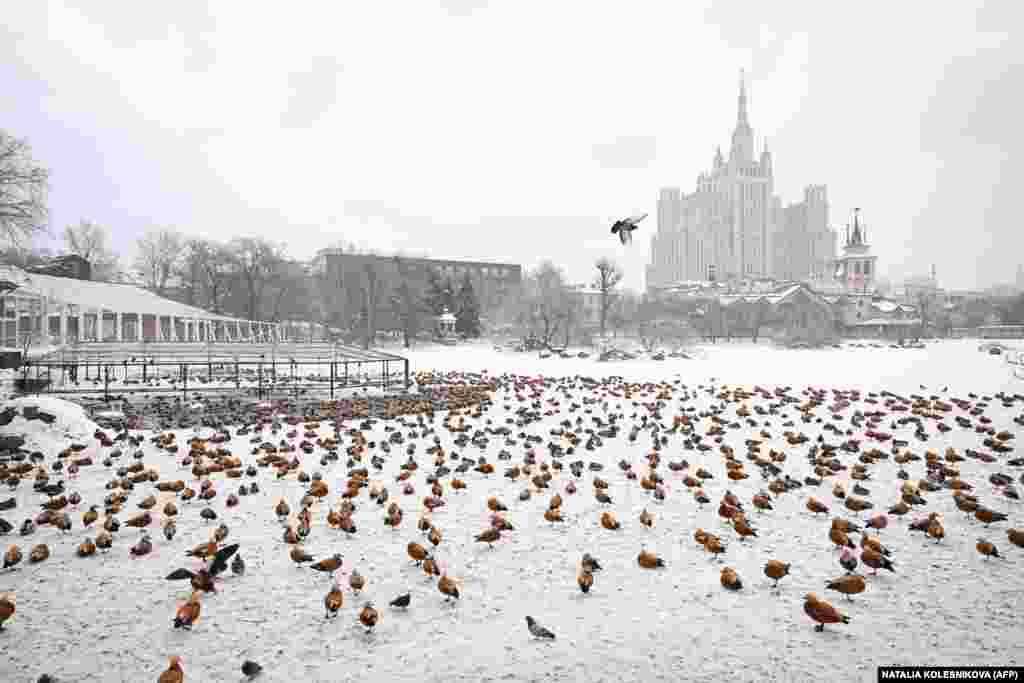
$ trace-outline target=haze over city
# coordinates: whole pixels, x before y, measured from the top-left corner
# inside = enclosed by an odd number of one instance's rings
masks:
[[[750,119],[759,152],[766,141],[774,156],[775,190],[784,203],[799,201],[805,184],[827,184],[832,227],[842,229],[853,207],[862,207],[881,277],[897,280],[935,270],[946,288],[982,287],[1013,280],[1021,247],[1011,190],[1022,178],[1021,106],[1013,96],[1024,87],[1020,10],[1011,2],[821,4],[505,2],[436,3],[193,7],[54,2],[25,3],[0,28],[0,113],[8,129],[31,141],[35,157],[52,171],[49,206],[55,248],[64,226],[88,218],[111,229],[115,248],[130,253],[135,240],[154,224],[224,240],[242,232],[287,242],[289,256],[309,259],[317,249],[339,240],[378,250],[536,264],[543,258],[555,258],[573,281],[591,280],[595,258],[608,255],[622,264],[627,287],[642,288],[659,188],[673,185],[689,193],[719,145],[726,149],[735,120],[739,71],[746,69]],[[652,213],[626,250],[607,231],[611,220],[640,210]]]

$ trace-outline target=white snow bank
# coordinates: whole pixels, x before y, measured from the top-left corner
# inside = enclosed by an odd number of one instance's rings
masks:
[[[446,505],[429,517],[444,536],[436,557],[460,586],[462,600],[449,605],[406,554],[409,541],[429,544],[415,527],[433,460],[422,452],[434,435],[421,437],[409,496],[393,483],[406,454],[395,446],[371,479],[385,484],[407,514],[398,531],[384,527],[382,508],[361,494],[353,518],[359,530],[353,537],[326,526],[326,513],[348,481],[345,459],[323,465],[319,453],[295,453],[307,473],[322,472],[331,497],[313,507],[313,531],[303,546],[318,559],[343,553],[342,586],[354,567],[368,580],[361,595],[347,589],[340,617],[324,620],[322,601],[332,579],[292,563],[273,509],[283,497],[295,511],[308,486],[263,468],[241,482],[214,475],[216,523],[198,517],[206,503],[181,503],[175,539],[167,542],[153,523],[154,553],[136,561],[128,552],[140,533],[122,527],[109,554],[83,559],[73,556],[78,543],[97,532],[79,523],[83,506],[103,501],[111,470],[87,466],[69,487],[83,495],[68,535],[46,525],[29,538],[11,538],[26,554],[33,543],[49,543],[51,559],[0,574],[0,589],[17,593],[18,611],[6,625],[0,680],[33,680],[45,671],[67,680],[155,680],[171,655],[181,655],[188,681],[238,681],[240,661],[251,657],[266,668],[259,681],[571,681],[875,681],[877,664],[1022,665],[1020,607],[1024,552],[1006,542],[1005,527],[1022,525],[1023,508],[986,483],[994,470],[1021,476],[1002,459],[991,466],[970,458],[957,465],[985,503],[1011,518],[989,529],[958,511],[948,491],[930,492],[925,510],[943,513],[947,537],[939,544],[906,530],[910,518],[895,519],[879,535],[891,550],[896,571],[868,577],[867,591],[849,603],[823,586],[842,573],[827,533],[831,515],[861,520],[830,494],[833,483],[865,485],[879,513],[898,498],[902,466],[913,482],[927,476],[924,462],[878,461],[868,482],[856,482],[844,471],[825,484],[774,497],[771,512],[750,514],[759,537],[742,542],[719,519],[716,503],[728,488],[746,504],[766,484],[751,466],[751,479],[730,482],[720,453],[685,449],[681,435],[669,433],[663,459],[708,468],[715,476],[703,485],[713,504],[699,508],[679,473],[663,468],[667,498],[657,502],[617,467],[621,459],[643,472],[651,436],[627,439],[636,417],[624,417],[623,431],[592,452],[581,448],[562,460],[599,462],[605,469],[582,475],[572,496],[563,488],[573,476],[565,470],[525,502],[518,496],[530,483],[501,476],[505,467],[521,463],[528,444],[492,437],[484,448],[459,446],[440,413],[428,422],[446,453],[487,458],[499,471],[489,476],[469,470],[464,492],[445,491]],[[874,349],[781,350],[741,343],[705,345],[702,359],[605,363],[499,352],[473,345],[413,351],[414,369],[514,372],[523,375],[621,375],[631,379],[671,379],[678,375],[691,388],[711,375],[726,383],[788,385],[802,401],[804,385],[887,388],[903,394],[950,385],[949,396],[1024,390],[1001,357],[979,353],[969,341],[932,344],[921,350]],[[201,619],[192,633],[171,628],[174,610],[190,586],[163,578],[178,567],[197,568],[184,551],[207,539],[218,522],[225,522],[247,565],[245,577],[226,576],[218,595],[204,595]],[[610,405],[588,404],[584,419],[644,411],[657,392],[641,388],[628,400],[618,389],[577,387],[566,394],[537,385],[547,413],[542,420],[513,430],[548,437],[561,421],[581,415],[572,405],[605,395]],[[802,423],[795,407],[785,406],[770,421],[762,448],[789,453],[783,469],[799,481],[813,472],[805,454],[820,435],[831,443],[845,438],[822,429],[833,422],[827,405],[813,411],[823,422]],[[881,426],[919,455],[927,448],[982,449],[983,435],[964,427],[941,433],[928,421],[929,444],[914,441],[914,424],[891,424],[899,415],[891,412]],[[516,419],[527,390],[502,387],[484,416],[465,420],[471,430]],[[815,633],[801,606],[809,590],[850,614],[851,623]],[[514,530],[492,549],[472,539],[490,523],[485,501],[493,495],[505,502]],[[256,462],[250,438],[296,443],[306,436],[264,426],[224,444],[248,466]],[[188,468],[147,440],[141,446],[145,466],[199,488]],[[665,420],[687,407],[700,413],[722,403],[717,397],[675,389]],[[588,551],[605,565],[588,596],[575,587],[576,564]],[[721,563],[712,560],[692,539],[697,527],[721,535],[729,548]],[[993,428],[1021,432],[1012,420],[1022,408],[991,401],[985,410]],[[16,524],[40,503],[40,495],[25,484],[11,492],[20,508],[4,517]],[[791,573],[775,591],[762,571],[768,558],[792,563]],[[356,625],[364,601],[375,600],[382,621],[371,636]],[[552,643],[534,642],[523,623],[528,613],[558,635]],[[726,431],[722,442],[741,454],[758,427]],[[542,518],[554,491],[562,491],[564,523],[553,527]],[[642,545],[666,559],[665,570],[643,571],[635,561]],[[363,432],[379,453],[395,422],[378,421]],[[734,567],[745,585],[736,595],[718,585],[722,564]],[[983,533],[1010,561],[983,560],[973,546]],[[784,439],[782,421],[794,420],[811,442],[796,448]],[[228,509],[225,495],[255,480],[262,490]],[[594,476],[605,478],[614,503],[604,507],[591,494]],[[860,400],[844,410],[841,425],[867,437],[848,420],[853,411],[883,408]],[[818,519],[804,508],[811,494],[832,507],[832,514]],[[123,521],[153,489],[137,485],[121,516]],[[597,521],[606,509],[616,514],[624,528],[606,532]],[[386,603],[405,591],[413,595],[409,610],[391,609]],[[645,508],[657,518],[652,529],[640,528],[637,515]],[[323,420],[315,436],[333,437],[333,424]],[[49,399],[22,399],[28,403],[49,411]],[[726,407],[726,419],[739,419],[739,404]],[[113,447],[89,446],[101,461]],[[176,496],[159,492],[157,511]],[[840,451],[842,463],[853,466],[857,457]],[[175,430],[183,446],[193,430]],[[514,454],[510,462],[497,459],[502,448]],[[947,416],[972,417],[958,407]],[[550,460],[538,443],[538,461]]]
[[[18,413],[9,424],[0,428],[0,435],[22,435],[26,440],[24,447],[29,450],[38,450],[48,452],[65,448],[69,439],[76,440],[90,439],[98,427],[87,415],[85,410],[77,404],[57,398],[40,396],[41,397],[21,397],[6,401],[0,410],[10,407],[16,409]],[[41,420],[26,420],[22,413],[25,406],[35,406],[42,412],[52,414],[56,418],[52,424],[47,424]]]
[[[496,351],[489,345],[467,344],[453,348],[439,347],[418,348],[407,352],[412,370],[487,372],[492,375],[507,373],[560,377],[580,375],[595,377],[620,376],[633,381],[658,381],[680,377],[686,382],[699,383],[715,378],[719,384],[750,387],[758,384],[800,387],[827,386],[874,391],[885,389],[896,392],[919,391],[920,384],[936,391],[948,385],[950,392],[988,391],[1024,392],[1024,384],[1014,376],[1002,358],[977,352],[977,340],[947,340],[931,343],[922,349],[894,349],[884,345],[879,348],[830,348],[811,350],[778,348],[770,344],[753,344],[745,340],[697,345],[685,351],[694,358],[657,361],[644,357],[629,361],[599,362],[593,355],[586,359],[539,358],[537,352]]]

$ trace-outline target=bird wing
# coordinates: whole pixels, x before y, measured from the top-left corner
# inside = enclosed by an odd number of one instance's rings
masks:
[[[634,226],[645,218],[647,217],[648,213],[643,213],[639,214],[636,214],[630,217],[627,221]]]
[[[217,551],[215,555],[209,571],[212,576],[216,576],[228,568],[228,560],[236,553],[239,548],[239,544],[232,544]]]
[[[630,244],[632,240],[632,233],[630,229],[624,229],[619,231],[620,240],[623,245]]]
[[[623,222],[624,221],[618,220],[613,225],[611,229],[611,233],[614,234],[619,232]]]
[[[194,573],[189,570],[184,568],[181,568],[174,571],[166,577],[166,580],[180,580],[191,579],[195,576]]]

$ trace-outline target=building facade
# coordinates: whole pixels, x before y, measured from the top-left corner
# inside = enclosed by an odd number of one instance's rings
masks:
[[[518,264],[450,260],[414,257],[356,254],[336,249],[323,249],[317,253],[312,270],[322,290],[320,299],[329,310],[322,311],[322,318],[339,327],[346,327],[365,305],[365,298],[371,289],[376,300],[377,328],[384,330],[398,325],[393,315],[393,300],[404,283],[415,300],[421,300],[426,293],[431,272],[457,293],[467,273],[480,306],[481,315],[493,322],[499,322],[500,311],[521,293],[522,266]]]
[[[774,193],[773,160],[767,146],[756,157],[753,131],[748,119],[746,89],[741,81],[737,116],[728,159],[717,149],[710,170],[698,175],[695,192],[687,194],[674,187],[661,189],[657,204],[657,230],[652,240],[650,262],[646,270],[647,287],[661,288],[686,280],[739,280],[771,277],[778,279],[802,279],[825,275],[836,252],[836,233],[828,227],[829,209],[825,185],[811,185],[806,188],[802,202],[784,206]]]
[[[602,293],[600,289],[587,285],[575,285],[569,287],[569,296],[574,298],[578,306],[580,319],[578,323],[584,326],[596,328],[600,326],[601,318]]]

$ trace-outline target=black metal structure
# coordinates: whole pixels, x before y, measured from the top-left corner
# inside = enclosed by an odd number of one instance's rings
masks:
[[[262,400],[278,397],[323,396],[333,398],[338,390],[379,386],[384,392],[396,389],[404,393],[410,385],[410,371],[408,358],[387,353],[337,345],[252,345],[162,344],[126,345],[84,344],[25,361],[15,387],[25,393],[63,395],[101,394],[108,402],[114,395],[181,394],[184,398],[191,394],[243,393]]]

